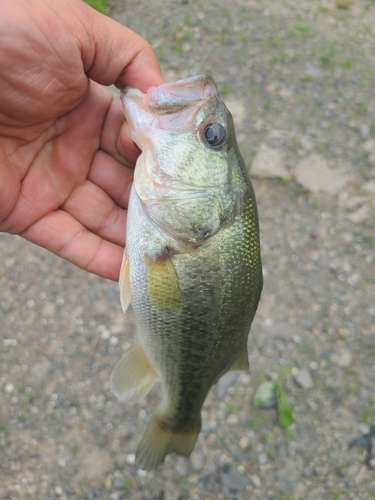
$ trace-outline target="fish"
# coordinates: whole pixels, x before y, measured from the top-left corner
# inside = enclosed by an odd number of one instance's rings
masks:
[[[145,94],[137,89],[129,88],[122,91],[121,97],[132,138],[141,150],[135,168],[127,215],[126,244],[119,280],[121,304],[124,312],[132,305],[137,329],[137,338],[115,367],[111,376],[111,391],[122,401],[134,403],[143,398],[159,379],[162,390],[161,404],[152,417],[136,451],[136,464],[141,469],[152,470],[161,465],[168,454],[173,453],[188,456],[192,452],[201,428],[201,409],[211,387],[229,370],[249,369],[247,339],[260,297],[263,284],[257,206],[253,188],[237,143],[232,116],[221,99],[214,79],[208,75],[198,75],[152,87]]]

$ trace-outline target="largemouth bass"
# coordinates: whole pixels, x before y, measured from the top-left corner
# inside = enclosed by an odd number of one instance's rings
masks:
[[[156,379],[160,380],[163,393],[161,405],[151,420],[136,453],[137,467],[149,470],[158,467],[168,453],[191,454],[201,427],[201,409],[210,388],[229,369],[248,369],[247,338],[263,287],[257,209],[253,189],[237,144],[231,115],[220,98],[214,80],[206,74],[148,89],[147,95],[135,89],[123,90],[122,99],[133,139],[142,151],[136,165],[128,212],[126,246],[120,277],[121,302],[124,311],[132,304],[136,318],[138,339],[114,369],[111,379],[112,390],[121,401],[137,402],[152,388]]]

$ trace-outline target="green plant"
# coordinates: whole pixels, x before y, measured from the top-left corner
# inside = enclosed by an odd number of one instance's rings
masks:
[[[276,396],[277,398],[278,414],[279,422],[280,426],[284,429],[288,429],[294,420],[293,412],[288,402],[286,394],[284,389],[279,381],[274,382]]]
[[[237,414],[238,410],[238,408],[237,404],[229,401],[224,403],[228,411],[230,411],[232,413]]]
[[[328,46],[329,47],[324,48],[320,56],[319,60],[321,65],[326,66],[332,63],[337,51],[336,50],[336,45],[337,44],[333,43]]]
[[[18,391],[23,392],[24,388],[25,390],[26,385],[23,381],[21,382],[16,383],[16,387]]]
[[[309,25],[305,24],[297,24],[294,28],[291,33],[291,38],[300,41],[304,40],[309,35],[311,28]]]
[[[373,408],[371,405],[367,405],[364,410],[362,414],[362,422],[368,425],[373,425],[375,421],[375,413]]]
[[[180,486],[182,487],[186,487],[188,485],[189,481],[188,477],[182,477],[180,481]]]
[[[227,83],[223,81],[224,82],[218,82],[218,85],[219,91],[222,96],[226,96],[230,94],[232,92],[232,88]]]
[[[248,425],[249,429],[253,430],[257,430],[261,424],[267,421],[267,416],[265,415],[260,415],[252,419]]]
[[[86,3],[98,11],[102,13],[106,13],[107,9],[107,0],[84,0]]]

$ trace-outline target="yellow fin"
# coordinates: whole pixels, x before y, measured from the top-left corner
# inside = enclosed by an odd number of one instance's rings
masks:
[[[231,365],[230,371],[241,370],[248,370],[249,368],[249,364],[247,347],[245,345],[245,348],[237,359],[232,366]]]
[[[150,391],[157,377],[156,373],[151,366],[142,348],[139,344],[133,344],[125,353],[122,359],[116,365],[112,373],[110,383],[112,392],[122,401],[133,403],[137,402]]]
[[[163,421],[163,417],[159,415],[154,415],[151,420],[143,436],[136,453],[136,463],[139,468],[146,470],[152,470],[161,465],[167,455],[172,452],[185,456],[189,456],[193,449],[201,428],[201,421],[200,414],[195,425],[184,431],[174,432]]]
[[[174,310],[179,309],[181,305],[181,299],[177,273],[170,257],[165,258],[159,261],[153,261],[150,257],[146,256],[146,262],[148,277],[150,299],[154,305]]]
[[[128,308],[131,299],[130,278],[130,271],[129,260],[126,248],[125,247],[124,251],[119,280],[120,292],[120,299],[123,312],[125,313]]]

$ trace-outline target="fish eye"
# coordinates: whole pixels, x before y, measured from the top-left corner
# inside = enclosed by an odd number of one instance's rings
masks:
[[[224,145],[227,139],[227,133],[225,129],[221,124],[217,123],[211,123],[206,126],[204,130],[204,137],[205,141],[209,146],[217,148]]]

